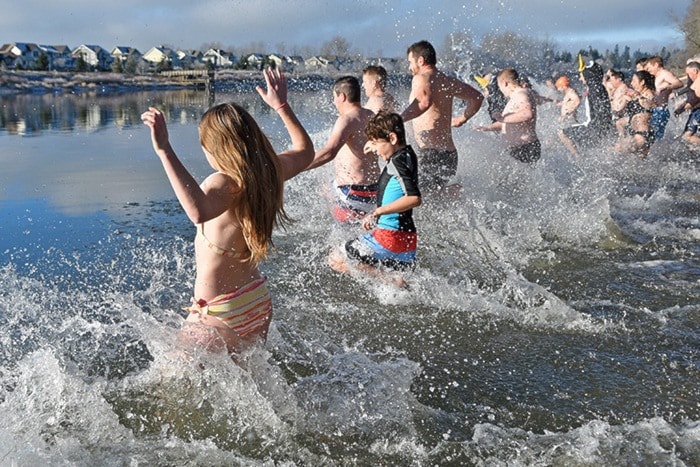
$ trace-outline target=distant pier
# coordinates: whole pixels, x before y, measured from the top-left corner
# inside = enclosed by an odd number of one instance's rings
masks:
[[[194,85],[203,89],[210,93],[213,92],[213,87],[215,79],[215,74],[214,70],[200,69],[202,70],[184,70],[164,71],[160,72],[160,76],[166,77],[174,81],[182,82],[188,84]]]

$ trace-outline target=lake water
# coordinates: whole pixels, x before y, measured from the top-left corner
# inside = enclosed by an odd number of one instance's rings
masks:
[[[327,267],[327,252],[359,232],[333,224],[323,192],[332,175],[329,166],[294,178],[286,187],[286,209],[297,222],[275,235],[276,251],[262,267],[273,293],[275,314],[267,346],[250,354],[246,370],[234,365],[227,356],[179,347],[177,336],[193,288],[193,230],[176,201],[138,115],[151,104],[161,107],[167,115],[173,146],[198,180],[210,173],[198,143],[196,122],[213,100],[196,90],[98,95],[0,96],[0,465],[700,465],[700,182],[698,158],[675,140],[685,120],[674,120],[647,160],[616,156],[602,149],[572,160],[557,140],[551,121],[558,110],[550,103],[540,107],[539,133],[543,143],[543,159],[530,169],[499,153],[499,137],[465,128],[454,130],[460,154],[459,178],[463,191],[456,199],[426,198],[415,214],[419,235],[419,267],[407,279],[411,290],[398,291],[362,276],[338,276]],[[336,116],[327,87],[295,83],[290,101],[318,147],[324,143]],[[236,100],[248,107],[280,150],[287,144],[283,127],[254,92],[217,92],[214,101]],[[406,100],[407,89],[399,87],[395,94]],[[484,109],[473,124],[486,122]]]

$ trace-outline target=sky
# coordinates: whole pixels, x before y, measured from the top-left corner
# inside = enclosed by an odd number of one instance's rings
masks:
[[[470,32],[477,43],[484,34],[510,31],[555,43],[560,49],[574,52],[591,46],[601,51],[629,45],[632,51],[655,52],[664,47],[685,45],[673,19],[684,18],[692,0],[356,0],[122,0],[111,2],[82,0],[0,0],[0,43],[31,42],[46,45],[67,45],[73,48],[82,44],[97,45],[109,50],[116,46],[132,46],[144,53],[152,47],[163,44],[182,49],[200,49],[206,45],[243,48],[253,45],[266,48],[262,53],[273,52],[291,54],[309,46],[319,49],[322,44],[337,36],[345,37],[353,51],[366,55],[393,57],[403,56],[408,45],[424,38],[439,47],[451,32]]]

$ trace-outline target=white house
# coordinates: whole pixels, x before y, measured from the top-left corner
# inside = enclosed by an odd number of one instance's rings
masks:
[[[291,56],[286,56],[285,59],[286,63],[285,68],[292,70],[299,66],[303,66],[304,64],[304,59],[302,56],[298,55],[295,55]]]
[[[117,46],[111,50],[110,55],[114,61],[118,61],[124,64],[130,56],[134,56],[134,57],[138,58],[142,55],[136,48],[124,46]]]
[[[168,47],[162,46],[158,47],[153,47],[143,54],[143,59],[153,65],[166,65],[174,69],[179,68],[180,66],[180,62],[177,53]]]
[[[259,53],[252,53],[247,56],[245,60],[246,64],[250,67],[259,69],[262,65],[265,59],[265,56]]]
[[[72,50],[71,56],[77,60],[80,58],[88,65],[93,68],[104,70],[109,69],[110,66],[113,59],[108,51],[101,47],[96,45],[87,45],[83,44]]]
[[[326,68],[330,62],[323,57],[319,56],[313,56],[306,59],[304,63],[307,69],[317,69]]]
[[[18,67],[26,69],[31,69],[35,67],[42,52],[41,48],[37,44],[31,43],[26,43],[17,42],[5,44],[0,48],[0,60],[2,60],[8,68],[14,68]]]
[[[210,48],[204,53],[202,57],[203,61],[211,63],[216,68],[231,67],[234,63],[235,57],[227,52],[221,49]]]

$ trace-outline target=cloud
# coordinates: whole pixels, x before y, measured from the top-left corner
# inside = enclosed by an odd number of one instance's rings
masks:
[[[604,0],[471,0],[460,2],[452,0],[387,0],[383,1],[295,0],[282,2],[278,0],[206,0],[202,2],[171,0],[96,2],[89,0],[68,0],[60,2],[45,0],[26,0],[22,7],[0,17],[0,42],[26,41],[53,44],[63,43],[75,47],[85,42],[109,48],[119,45],[131,45],[144,50],[163,43],[185,48],[197,48],[206,43],[219,42],[226,46],[241,46],[261,42],[269,46],[284,43],[288,47],[312,45],[317,47],[337,35],[343,36],[363,54],[381,50],[388,54],[402,54],[409,43],[424,38],[440,44],[449,32],[470,32],[477,40],[485,33],[511,31],[568,45],[579,39],[586,48],[590,40],[634,46],[652,41],[676,41],[680,39],[671,16],[684,17],[691,0],[676,0],[672,5],[656,0],[636,0],[634,4]]]

